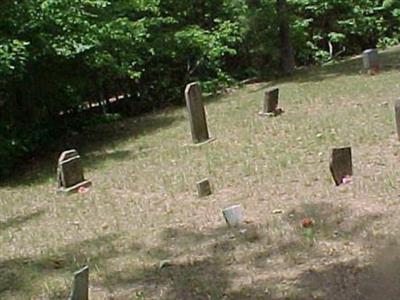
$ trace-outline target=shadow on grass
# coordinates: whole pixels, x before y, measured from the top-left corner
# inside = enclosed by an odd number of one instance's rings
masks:
[[[26,295],[32,294],[34,286],[42,282],[43,278],[50,276],[68,275],[72,284],[73,273],[82,266],[86,264],[93,266],[104,267],[106,260],[112,258],[123,255],[123,251],[115,247],[112,242],[120,236],[116,234],[108,234],[97,238],[78,242],[69,245],[41,255],[36,257],[27,257],[5,260],[0,260],[0,299],[7,298],[8,295],[15,293],[22,292]],[[50,299],[66,299],[70,291],[62,287],[49,287],[52,294]],[[133,244],[130,247],[131,250],[139,249],[139,245]]]
[[[289,299],[397,299],[392,297],[400,288],[394,279],[400,277],[400,269],[393,267],[394,255],[385,255],[390,261],[385,264],[380,261],[381,253],[377,253],[377,259],[370,265],[363,265],[357,260],[347,261],[345,257],[332,257],[329,264],[325,263],[328,254],[310,244],[302,234],[300,223],[302,217],[312,217],[315,221],[315,239],[326,242],[362,238],[364,231],[380,217],[376,215],[367,215],[354,221],[351,226],[345,223],[352,213],[346,209],[328,202],[304,204],[295,212],[291,212],[289,223],[299,228],[297,239],[289,242],[272,239],[267,225],[246,224],[238,228],[220,227],[205,231],[195,231],[181,227],[165,229],[160,236],[157,248],[146,251],[154,259],[172,259],[162,268],[157,264],[140,270],[124,269],[108,274],[104,280],[99,283],[114,291],[132,288],[139,290],[144,299],[274,299],[278,300]],[[290,269],[302,270],[294,280],[278,276],[266,261],[282,260],[282,256]],[[246,273],[244,278],[240,268],[252,268],[254,275],[265,273],[270,278],[266,281],[252,281],[251,274]],[[381,287],[390,292],[384,294],[387,298],[379,298],[375,292],[380,291]],[[244,257],[237,259],[236,250],[244,253]],[[396,254],[400,263],[400,256],[392,249],[392,253]],[[312,265],[316,266],[308,269],[303,267]],[[382,276],[387,271],[390,276]],[[262,253],[256,248],[263,248]],[[312,260],[316,264],[309,264]],[[272,251],[263,251],[268,248]],[[303,266],[297,269],[298,264]]]
[[[273,277],[268,281],[255,282],[251,287],[247,287],[235,292],[230,293],[225,299],[262,300],[260,299],[287,300],[305,300],[314,299],[323,300],[327,299],[332,300],[392,300],[399,299],[400,291],[400,287],[398,284],[400,277],[400,271],[398,267],[400,260],[397,253],[397,257],[389,256],[385,256],[383,264],[381,259],[376,259],[371,265],[362,265],[356,260],[334,263],[317,268],[313,268],[305,271],[296,277],[294,284],[290,285],[290,289],[281,288],[277,288],[279,285],[284,286],[285,278]],[[381,252],[386,254],[387,248]]]
[[[357,260],[345,261],[332,259],[330,263],[315,263],[313,267],[305,268],[293,279],[288,280],[285,276],[276,275],[270,267],[261,261],[266,258],[273,260],[283,256],[290,256],[301,253],[305,255],[304,263],[321,255],[309,246],[301,248],[297,242],[282,242],[272,239],[267,225],[245,224],[239,228],[218,227],[210,230],[197,231],[183,227],[169,227],[160,234],[157,247],[145,248],[135,242],[119,247],[114,241],[120,238],[121,234],[107,234],[94,239],[77,242],[38,256],[4,260],[0,260],[0,298],[20,293],[31,295],[35,293],[34,286],[41,283],[45,277],[69,277],[67,286],[71,285],[73,272],[85,264],[100,271],[101,275],[92,285],[103,287],[112,293],[120,291],[130,291],[128,295],[115,299],[132,299],[132,290],[137,292],[136,299],[255,299],[273,299],[278,300],[289,299],[338,299],[398,299],[400,288],[397,283],[400,278],[398,243],[377,252],[375,261],[369,265],[361,265]],[[293,226],[299,226],[298,219],[305,216],[314,218],[320,225],[316,224],[317,238],[338,239],[331,233],[334,228],[342,226],[350,214],[341,207],[325,202],[304,205],[284,218],[290,218]],[[136,253],[149,257],[153,261],[170,260],[164,265],[156,264],[138,268],[129,266],[116,269],[108,267],[108,260],[127,256]],[[49,286],[51,299],[65,299],[69,292],[69,287],[62,286]],[[357,221],[349,230],[355,230],[354,236],[363,227],[376,220],[377,216],[367,216]],[[269,280],[252,280],[250,272],[241,273],[242,269],[250,267],[254,275],[265,273]],[[7,222],[6,228],[36,217],[36,213]],[[266,256],[254,249],[260,247],[271,246],[272,251]],[[235,251],[238,247],[244,256],[236,256]]]
[[[301,296],[295,299],[325,299],[340,300],[344,299],[375,300],[392,300],[399,299],[400,291],[400,287],[398,284],[400,277],[400,270],[398,267],[400,263],[400,258],[397,246],[387,246],[380,250],[375,254],[375,258],[372,264],[360,266],[357,260],[332,264],[322,268],[309,270],[300,275],[296,286]]]
[[[34,219],[38,218],[42,215],[44,214],[44,210],[38,210],[40,211],[33,212],[26,215],[22,215],[20,216],[14,217],[3,222],[0,221],[0,231],[5,230],[11,227],[14,227],[19,226]]]
[[[157,263],[143,269],[124,269],[110,273],[98,284],[106,287],[110,291],[129,289],[133,287],[138,288],[143,297],[137,299],[224,299],[225,291],[229,286],[230,278],[234,273],[226,273],[226,267],[232,263],[229,253],[240,241],[234,239],[240,235],[237,230],[224,227],[219,227],[207,232],[197,232],[184,228],[167,228],[160,235],[159,243],[156,248],[145,250],[146,255],[160,262],[164,260],[169,261],[164,267]],[[190,252],[199,247],[206,247],[211,255],[203,256],[194,255],[189,259],[181,260],[176,252]],[[117,299],[125,299],[124,295]]]
[[[56,175],[57,161],[61,152],[70,149],[77,149],[83,159],[84,168],[87,167],[94,168],[108,161],[120,161],[133,158],[139,153],[145,153],[147,149],[139,149],[139,152],[132,153],[124,150],[115,150],[118,146],[118,144],[129,139],[134,139],[144,135],[150,134],[158,129],[168,127],[178,122],[182,121],[183,118],[161,115],[149,115],[144,117],[127,119],[86,129],[79,133],[72,134],[60,140],[57,145],[49,146],[50,150],[44,152],[42,156],[28,161],[24,163],[7,179],[0,183],[0,187],[12,187],[33,185],[55,180]],[[108,151],[111,147],[114,151]]]
[[[334,204],[334,203],[326,201],[311,203],[304,203],[298,208],[288,212],[286,218],[287,221],[301,230],[301,220],[308,218],[312,219],[314,223],[313,230],[316,238],[324,240],[335,239],[345,239],[347,240],[356,238],[367,229],[370,228],[373,223],[381,218],[383,214],[379,212],[360,216],[354,219],[352,211],[347,206]]]
[[[329,202],[319,202],[315,203],[306,203],[302,205],[295,210],[290,211],[282,218],[295,229],[293,236],[287,241],[274,240],[271,244],[262,251],[254,253],[249,256],[249,262],[257,269],[270,269],[273,260],[279,258],[285,261],[286,266],[295,268],[299,266],[303,266],[308,264],[312,261],[319,261],[325,259],[328,254],[328,249],[321,250],[316,244],[321,242],[334,245],[338,243],[345,245],[351,242],[357,241],[366,246],[374,245],[376,239],[372,238],[368,231],[373,227],[374,222],[380,221],[383,216],[382,214],[369,214],[352,219],[352,212],[346,207],[333,204]],[[302,220],[306,218],[313,220],[313,226],[309,228],[302,227]],[[341,254],[333,248],[329,256],[333,259]]]

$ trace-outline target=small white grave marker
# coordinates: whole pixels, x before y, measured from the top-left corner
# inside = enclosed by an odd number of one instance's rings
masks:
[[[230,226],[236,226],[240,224],[243,218],[243,210],[241,206],[242,205],[236,205],[223,209],[223,215],[225,219],[227,224]]]

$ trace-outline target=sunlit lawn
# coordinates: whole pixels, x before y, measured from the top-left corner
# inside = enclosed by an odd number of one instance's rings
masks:
[[[400,289],[397,285],[400,273],[393,265],[400,262],[396,248],[400,203],[398,188],[400,171],[398,166],[399,144],[395,130],[393,103],[400,95],[399,49],[393,49],[382,54],[383,70],[379,75],[371,76],[361,73],[361,58],[356,58],[339,64],[299,71],[294,77],[280,81],[248,85],[228,95],[206,100],[209,129],[216,142],[200,147],[192,147],[186,108],[177,108],[88,130],[78,137],[87,177],[93,181],[93,186],[88,193],[67,197],[56,195],[55,173],[57,152],[46,161],[33,164],[29,173],[4,184],[0,189],[0,299],[66,299],[72,283],[73,271],[88,263],[90,270],[90,299],[397,299]],[[352,185],[335,187],[328,168],[331,148],[351,145],[353,150],[354,176]],[[276,118],[258,117],[264,91],[271,86],[280,87],[280,104],[286,113]],[[242,204],[248,222],[238,229],[227,229],[220,210],[232,204]],[[195,182],[205,177],[210,179],[214,192],[212,196],[200,199],[196,195]],[[313,219],[316,225],[310,229],[302,229],[299,222],[306,217]]]

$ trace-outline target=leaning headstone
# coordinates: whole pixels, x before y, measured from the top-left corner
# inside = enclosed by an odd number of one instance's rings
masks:
[[[346,147],[344,148],[336,148],[332,150],[331,158],[330,163],[330,169],[331,173],[336,185],[338,186],[345,182],[349,178],[353,175],[352,160],[352,154],[351,147]]]
[[[243,211],[241,205],[234,205],[236,206],[232,206],[225,209],[223,209],[223,215],[227,224],[230,226],[236,226],[240,224],[243,218]]]
[[[74,273],[74,279],[72,291],[69,300],[87,300],[89,299],[88,295],[89,285],[89,268],[90,267],[86,266],[80,270]]]
[[[282,113],[283,111],[282,109],[278,107],[279,97],[279,89],[277,88],[272,88],[274,89],[267,90],[264,95],[263,110],[258,114],[261,116],[276,116]]]
[[[208,196],[212,194],[211,186],[209,181],[208,179],[204,179],[196,183],[198,194],[199,198]]]
[[[362,52],[364,53],[362,55],[363,59],[363,66],[365,71],[368,72],[378,72],[380,68],[378,53],[378,50],[376,49],[368,49]]]
[[[200,87],[198,83],[194,82],[187,85],[185,91],[185,96],[187,108],[188,109],[190,125],[191,129],[192,139],[195,144],[200,144],[209,142],[214,139],[210,139],[207,124],[205,110],[203,104],[201,91]]]
[[[73,150],[64,151],[60,156],[58,162],[57,172],[58,188],[58,192],[69,193],[78,191],[82,187],[87,187],[91,185],[91,181],[85,180],[82,166],[80,157],[77,151],[73,149]]]
[[[398,137],[400,141],[400,100],[397,100],[395,103],[395,116],[397,128]]]

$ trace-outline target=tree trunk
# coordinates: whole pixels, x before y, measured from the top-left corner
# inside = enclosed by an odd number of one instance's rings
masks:
[[[279,30],[280,52],[280,64],[281,70],[284,75],[289,75],[293,73],[295,66],[293,50],[290,38],[290,33],[288,15],[287,0],[277,0],[276,4],[277,6],[277,10]]]

